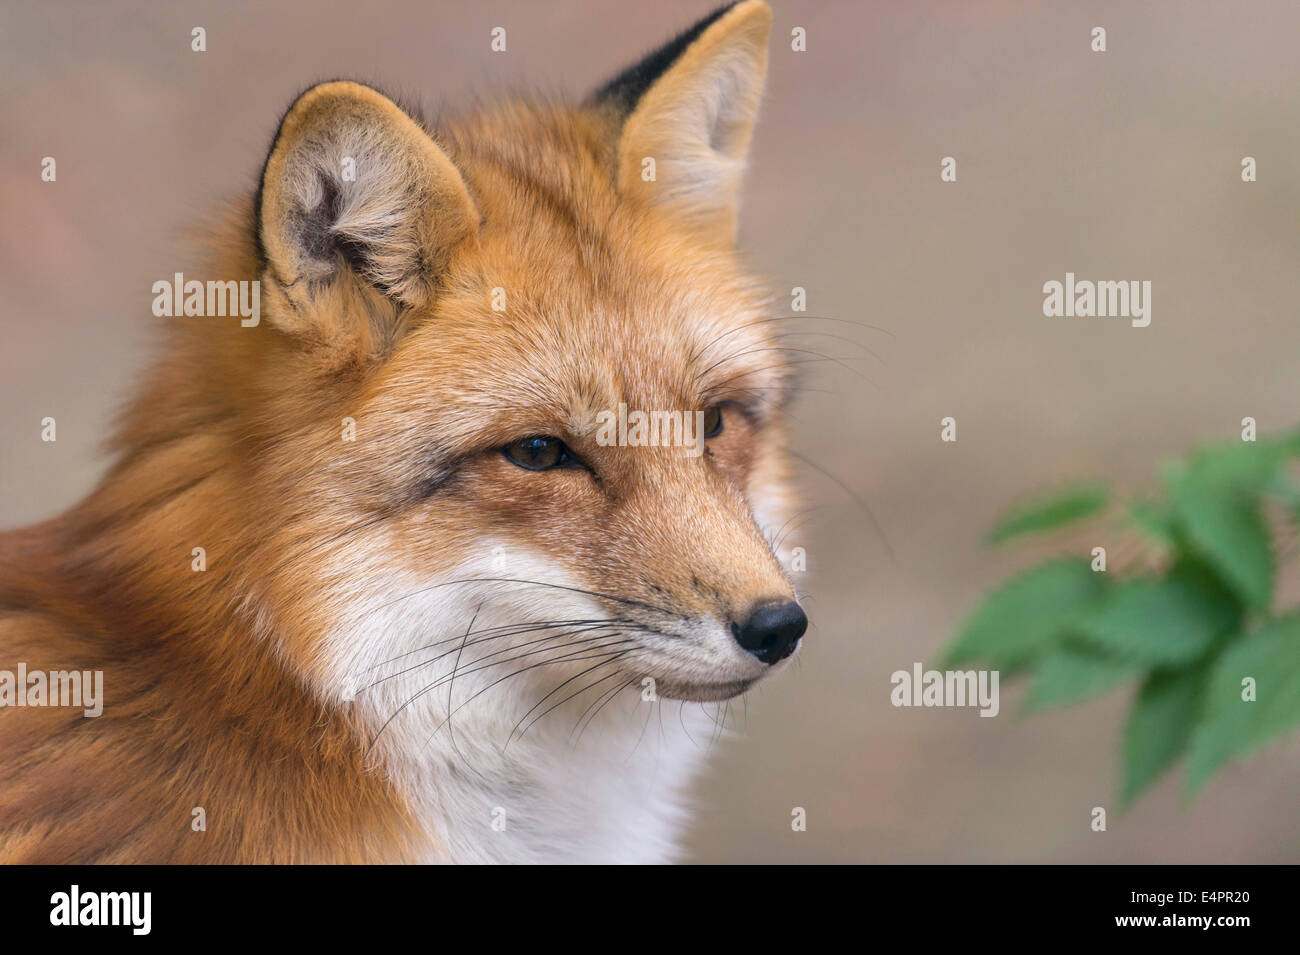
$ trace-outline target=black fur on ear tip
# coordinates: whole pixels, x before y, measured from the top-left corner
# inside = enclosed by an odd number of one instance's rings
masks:
[[[635,109],[644,94],[662,74],[666,72],[695,40],[710,26],[741,1],[733,0],[710,13],[666,43],[617,75],[598,89],[588,100],[589,105],[612,107],[622,115],[628,115]]]

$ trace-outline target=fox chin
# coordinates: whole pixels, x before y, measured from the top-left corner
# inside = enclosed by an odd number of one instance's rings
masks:
[[[0,686],[0,861],[16,863],[660,862],[676,859],[690,783],[719,729],[712,708],[664,701],[726,701],[785,666],[808,626],[778,541],[793,511],[785,449],[792,369],[763,286],[743,270],[735,248],[740,182],[763,87],[771,13],[762,0],[720,8],[577,104],[519,98],[430,122],[371,87],[347,80],[316,84],[293,101],[273,137],[256,192],[217,225],[201,266],[167,267],[158,359],[117,428],[111,470],[88,499],[49,522],[0,535],[0,669],[30,675]],[[54,675],[37,695],[30,674],[102,674],[101,712],[63,704]],[[211,292],[237,283],[245,308],[213,309]]]

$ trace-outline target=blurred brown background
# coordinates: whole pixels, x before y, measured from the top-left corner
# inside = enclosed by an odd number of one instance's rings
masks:
[[[1300,736],[1224,772],[1189,809],[1171,777],[1121,818],[1116,810],[1117,741],[1128,693],[1051,715],[1015,718],[1016,688],[993,720],[969,710],[891,708],[889,673],[933,657],[982,592],[1027,557],[982,548],[981,533],[1011,498],[1084,474],[1108,477],[1128,488],[1152,481],[1157,462],[1201,438],[1235,436],[1246,414],[1266,432],[1300,423],[1300,343],[1296,157],[1300,155],[1300,6],[1290,2],[943,3],[776,0],[769,87],[752,159],[740,239],[750,262],[781,292],[806,287],[810,312],[886,329],[808,322],[867,346],[808,337],[806,345],[848,360],[869,382],[831,363],[816,364],[797,414],[796,449],[843,479],[873,508],[885,538],[837,486],[810,468],[799,472],[811,510],[793,540],[809,552],[812,631],[798,667],[749,698],[745,733],[718,746],[689,844],[695,861],[1300,862]],[[4,3],[0,18],[0,306],[5,342],[0,358],[0,528],[53,516],[91,488],[107,464],[99,449],[125,391],[147,360],[154,332],[150,283],[171,274],[181,244],[220,200],[252,185],[279,114],[296,92],[318,79],[355,76],[431,105],[523,86],[580,95],[711,9],[709,0],[638,4],[585,1],[354,3]],[[1089,279],[1151,280],[1152,326],[1137,330],[1121,319],[1044,319],[1041,285],[1070,271]],[[1110,832],[1089,831],[1092,806],[1112,808]],[[957,417],[959,442],[940,444],[939,418]],[[489,52],[491,27],[508,28],[508,54]],[[58,418],[58,443],[38,440],[42,416]],[[939,182],[942,156],[957,157],[958,182]],[[1108,53],[1090,52],[1091,27],[1107,28]],[[791,806],[808,809],[808,832],[790,831]],[[1257,158],[1259,182],[1241,183],[1240,160]],[[190,52],[191,27],[207,28],[207,53]],[[40,160],[57,158],[58,183],[40,182]],[[792,27],[807,29],[807,53],[789,50]]]

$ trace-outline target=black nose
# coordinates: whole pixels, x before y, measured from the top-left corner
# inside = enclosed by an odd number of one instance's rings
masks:
[[[801,607],[792,601],[763,604],[759,606],[743,624],[732,623],[732,632],[740,646],[766,664],[774,664],[788,657],[795,649],[807,626],[807,618]]]

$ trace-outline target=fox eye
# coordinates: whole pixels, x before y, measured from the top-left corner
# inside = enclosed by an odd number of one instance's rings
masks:
[[[501,449],[504,456],[517,466],[530,470],[545,470],[575,465],[579,462],[575,454],[561,441],[557,438],[546,436],[534,436],[512,442]]]
[[[720,405],[714,405],[707,409],[704,413],[703,425],[705,438],[711,438],[715,437],[722,432],[724,424],[722,410]]]

